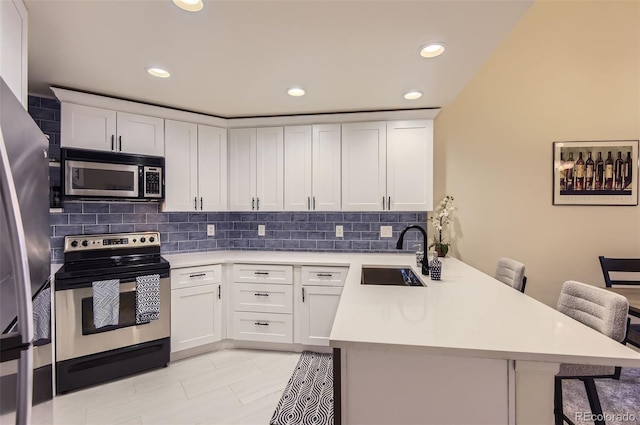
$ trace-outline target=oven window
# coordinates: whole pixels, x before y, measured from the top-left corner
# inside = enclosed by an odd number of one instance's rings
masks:
[[[135,184],[137,177],[136,172],[130,171],[101,169],[97,168],[75,167],[72,170],[72,179],[71,183],[73,189],[105,190],[114,191],[132,191],[136,190]]]
[[[99,328],[95,328],[94,324],[93,303],[93,297],[82,298],[82,335],[87,335],[109,331],[125,327],[134,326],[136,325],[136,291],[129,291],[127,292],[121,292],[120,295],[119,323],[115,326],[107,326]]]

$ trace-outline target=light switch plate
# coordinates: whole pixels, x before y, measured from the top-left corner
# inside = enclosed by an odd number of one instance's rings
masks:
[[[210,236],[215,236],[215,225],[211,224],[210,224],[208,225],[207,226],[207,235]]]
[[[343,231],[343,226],[341,225],[336,225],[336,237],[342,237],[344,236]]]
[[[392,226],[380,226],[380,237],[383,238],[391,238],[392,236]]]
[[[258,236],[265,236],[266,226],[264,225],[258,225]]]

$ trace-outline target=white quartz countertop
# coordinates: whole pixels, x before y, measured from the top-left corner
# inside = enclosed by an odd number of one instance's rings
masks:
[[[427,276],[421,276],[413,254],[378,254],[248,251],[216,251],[207,253],[164,255],[174,268],[223,263],[237,263],[350,266],[330,337],[331,346],[341,348],[389,349],[486,358],[640,367],[640,354],[532,298],[453,258],[443,258],[442,281],[433,281]],[[362,265],[410,266],[426,283],[427,287],[413,287],[360,284]]]

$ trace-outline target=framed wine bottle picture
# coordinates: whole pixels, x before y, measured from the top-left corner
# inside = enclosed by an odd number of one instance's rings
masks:
[[[638,205],[638,140],[617,140],[615,141],[569,141],[553,143],[553,205],[611,205],[634,206]]]

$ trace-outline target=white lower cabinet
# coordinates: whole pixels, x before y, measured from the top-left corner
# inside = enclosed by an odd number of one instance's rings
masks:
[[[171,353],[219,341],[222,339],[223,320],[221,295],[222,271],[221,265],[171,269],[171,280],[172,284],[171,297]]]
[[[348,268],[344,267],[330,267],[302,266],[302,300],[300,316],[301,338],[300,343],[308,345],[329,346],[329,338],[339,303]]]
[[[233,316],[232,331],[233,339],[249,341],[293,343],[293,266],[272,265],[235,264],[233,268]]]

